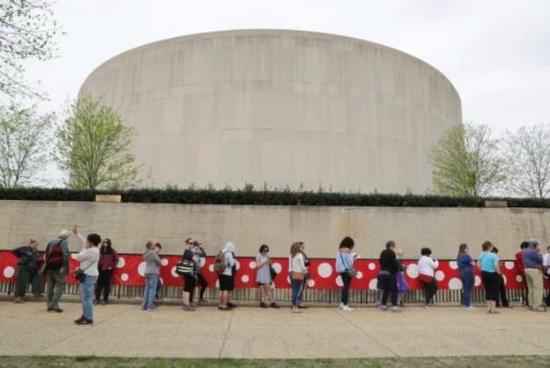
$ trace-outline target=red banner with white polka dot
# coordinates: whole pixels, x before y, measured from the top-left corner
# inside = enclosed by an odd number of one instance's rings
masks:
[[[145,264],[141,254],[121,254],[114,274],[113,283],[121,285],[143,285]],[[311,276],[307,283],[310,288],[327,289],[336,289],[342,286],[341,276],[335,272],[335,259],[311,259],[309,270]],[[356,289],[377,289],[378,260],[358,259],[356,263],[357,274],[350,287]],[[440,260],[435,276],[439,289],[461,289],[462,285],[457,264],[455,260]],[[256,287],[256,263],[254,258],[248,257],[238,257],[237,262],[237,271],[234,285],[238,288],[249,288]],[[181,286],[182,278],[175,273],[175,266],[180,257],[171,255],[161,256],[162,264],[160,277],[163,285],[168,286]],[[17,260],[11,251],[0,251],[0,281],[14,281]],[[523,276],[519,274],[514,261],[502,261],[502,268],[506,287],[516,289],[524,287]],[[275,286],[279,288],[290,288],[290,282],[288,272],[288,258],[272,258],[273,266],[278,274],[275,279]],[[405,260],[405,279],[411,289],[420,289],[416,260]],[[217,276],[213,270],[213,257],[207,257],[201,267],[201,272],[211,286],[217,286]],[[71,270],[68,282],[75,283],[72,273],[78,267],[78,261],[71,257],[70,263]],[[481,287],[481,279],[478,272],[475,277],[475,287]]]

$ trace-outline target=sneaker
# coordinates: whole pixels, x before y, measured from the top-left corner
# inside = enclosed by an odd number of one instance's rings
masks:
[[[342,311],[347,312],[353,311],[354,309],[349,307],[348,305],[344,305],[341,307]]]
[[[302,304],[301,304],[296,307],[299,309],[307,309],[308,307]]]
[[[196,309],[198,306],[198,304],[193,302],[191,303],[190,304],[191,307]]]
[[[262,302],[260,304],[261,309],[262,308],[269,308],[269,307],[266,303]]]
[[[93,320],[88,320],[90,319],[83,318],[83,319],[77,322],[75,320],[75,324],[80,325],[92,325],[94,323]]]
[[[14,299],[14,303],[21,304],[26,302],[22,299],[22,298],[18,297]]]
[[[105,305],[108,304],[108,301],[104,300],[100,302],[101,305]]]
[[[388,308],[384,305],[378,305],[378,306],[377,308],[382,311],[388,310],[386,309]]]
[[[226,306],[218,306],[218,310],[225,311],[231,311],[232,309],[230,307]]]
[[[400,313],[402,312],[401,308],[397,306],[393,306],[391,310],[394,313]]]
[[[64,310],[59,307],[60,306],[57,306],[53,307],[48,307],[47,310],[49,312],[53,311],[57,313],[62,313],[63,311]]]
[[[344,304],[342,303],[341,304],[340,302],[339,307],[341,310],[344,306]]]
[[[468,311],[472,311],[475,310],[475,307],[471,306],[466,306],[468,307],[464,307],[464,310]]]
[[[278,305],[274,302],[273,301],[270,305],[271,308],[279,309],[281,307]]]
[[[74,320],[75,325],[76,324],[79,324],[81,321],[85,319],[85,318],[84,316],[80,316],[78,319]]]
[[[302,312],[299,307],[294,306],[291,308],[291,312],[294,313],[302,313]]]
[[[227,305],[227,307],[231,308],[235,308],[238,306],[230,302],[228,302]]]
[[[195,308],[191,305],[185,305],[184,303],[183,308],[183,310],[186,311],[195,311]]]
[[[198,303],[200,307],[201,306],[206,305],[209,303],[204,299],[200,299]]]

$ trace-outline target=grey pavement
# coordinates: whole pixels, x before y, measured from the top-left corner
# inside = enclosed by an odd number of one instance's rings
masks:
[[[230,312],[222,312],[213,307],[204,307],[194,312],[185,312],[177,306],[161,306],[154,312],[144,312],[136,305],[121,304],[95,307],[96,324],[92,326],[77,326],[72,323],[80,314],[80,303],[64,303],[65,312],[60,314],[46,312],[44,303],[28,302],[20,306],[3,300],[0,304],[0,355],[84,355],[140,357],[317,358],[435,356],[494,355],[547,355],[549,351],[546,341],[550,327],[550,314],[530,312],[523,308],[504,309],[499,315],[489,315],[480,307],[470,313],[457,307],[435,307],[429,310],[419,307],[407,307],[400,313],[382,312],[372,307],[363,307],[347,313],[341,312],[336,308],[310,308],[299,314],[291,314],[288,308],[278,310],[242,307]]]

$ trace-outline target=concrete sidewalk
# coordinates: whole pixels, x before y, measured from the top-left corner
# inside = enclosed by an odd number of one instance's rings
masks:
[[[498,315],[488,315],[482,307],[469,313],[457,307],[436,307],[428,310],[418,307],[404,308],[403,313],[382,312],[372,307],[358,309],[349,313],[343,313],[334,308],[310,308],[299,314],[291,314],[288,308],[277,310],[243,307],[230,312],[222,312],[212,307],[204,307],[195,312],[185,312],[175,306],[161,306],[153,313],[141,311],[137,305],[112,305],[95,307],[96,324],[92,326],[77,326],[72,323],[80,314],[80,304],[64,302],[65,313],[46,313],[44,303],[29,303],[18,305],[8,302],[0,302],[0,355],[85,355],[139,357],[221,357],[248,358],[318,358],[434,356],[495,355],[549,355],[547,339],[550,329],[550,314],[530,312],[523,308],[505,309]]]

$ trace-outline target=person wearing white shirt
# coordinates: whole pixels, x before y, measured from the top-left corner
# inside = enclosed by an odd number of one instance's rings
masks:
[[[294,242],[290,249],[290,273],[292,292],[292,312],[297,313],[301,312],[299,305],[301,299],[300,294],[303,293],[303,284],[307,276],[308,269],[305,263],[305,259],[304,254],[305,246],[303,242]]]
[[[84,274],[84,278],[80,281],[80,294],[82,305],[82,315],[79,319],[75,320],[75,324],[80,325],[86,325],[93,324],[94,320],[93,315],[93,305],[94,289],[98,276],[98,265],[100,254],[98,247],[101,242],[101,237],[96,233],[88,234],[86,240],[78,231],[78,227],[76,224],[73,228],[73,232],[80,240],[82,244],[82,250],[77,254],[73,256],[80,261],[79,270],[82,270]]]
[[[419,276],[417,277],[423,286],[425,294],[425,307],[433,306],[433,298],[437,291],[437,283],[435,277],[435,271],[439,266],[438,260],[433,260],[431,257],[432,251],[428,248],[421,248],[421,256],[418,262],[417,267]]]
[[[225,268],[223,272],[219,277],[220,299],[218,309],[225,311],[230,310],[237,306],[231,302],[231,298],[232,292],[234,288],[234,277],[236,272],[235,249],[235,245],[231,242],[227,242],[223,248],[222,253],[224,258]]]

